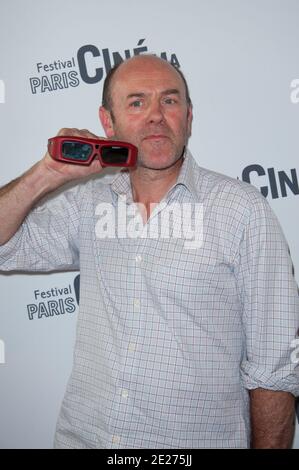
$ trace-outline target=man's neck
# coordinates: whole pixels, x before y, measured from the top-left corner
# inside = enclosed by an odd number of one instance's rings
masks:
[[[130,172],[130,176],[132,189],[132,194],[134,202],[143,204],[146,208],[147,215],[146,220],[149,218],[151,209],[160,202],[177,180],[183,161],[183,157],[170,167],[162,170],[155,170],[142,167],[139,167]]]

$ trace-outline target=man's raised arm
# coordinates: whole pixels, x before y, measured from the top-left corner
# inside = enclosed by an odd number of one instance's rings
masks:
[[[0,189],[0,245],[5,244],[14,235],[33,206],[44,196],[60,187],[70,181],[88,176],[100,172],[102,168],[100,164],[99,160],[95,159],[90,166],[86,167],[75,165],[71,165],[53,160],[47,152],[44,157],[31,168],[21,176],[6,185]],[[57,135],[75,136],[89,138],[96,138],[98,137],[86,130],[70,129],[61,129]]]

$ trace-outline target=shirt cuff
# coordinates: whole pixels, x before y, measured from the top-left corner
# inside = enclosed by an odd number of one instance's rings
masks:
[[[260,388],[276,391],[283,391],[292,393],[295,396],[299,396],[299,364],[290,363],[282,367],[275,371],[272,371],[266,368],[249,362],[249,361],[244,360],[241,365],[241,379],[244,386],[248,390]]]
[[[16,233],[4,244],[0,247],[0,271],[3,270],[10,270],[13,263],[11,261],[11,257],[15,256],[16,251],[21,237],[22,227],[20,227]]]

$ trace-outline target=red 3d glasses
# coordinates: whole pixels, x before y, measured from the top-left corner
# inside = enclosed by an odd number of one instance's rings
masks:
[[[52,138],[48,139],[48,152],[53,159],[64,162],[82,165],[89,165],[94,158],[98,158],[102,166],[115,166],[128,167],[135,166],[137,158],[138,148],[128,142],[99,139],[75,137],[71,136],[57,136]]]

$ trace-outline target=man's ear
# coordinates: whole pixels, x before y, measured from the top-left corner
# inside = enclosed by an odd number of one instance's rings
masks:
[[[107,138],[110,138],[114,136],[114,127],[113,122],[110,111],[109,111],[105,108],[102,105],[99,109],[99,117]]]
[[[192,128],[193,114],[192,105],[190,104],[188,108],[187,115],[187,123],[188,133],[188,137],[190,137],[192,132]]]

